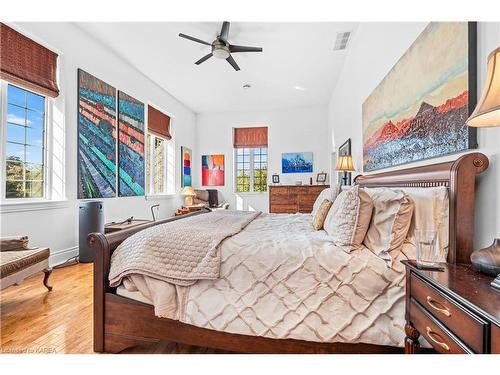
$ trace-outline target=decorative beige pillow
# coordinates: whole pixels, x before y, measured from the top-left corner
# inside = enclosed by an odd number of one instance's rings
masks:
[[[334,186],[325,189],[319,194],[314,203],[312,212],[311,213],[314,217],[325,199],[330,200],[328,201],[334,202],[336,198],[340,191],[340,187],[336,184]]]
[[[376,255],[385,260],[390,262],[398,255],[392,252],[400,252],[404,242],[408,233],[410,226],[414,208],[414,203],[410,196],[406,194],[401,190],[386,188],[364,188],[363,190],[368,193],[374,204],[374,209],[370,225],[363,243],[369,249]]]
[[[324,228],[334,243],[345,251],[350,252],[361,247],[370,223],[373,207],[372,201],[368,194],[357,186],[344,190],[338,195],[331,208],[325,220]]]
[[[316,213],[314,217],[313,218],[313,222],[312,224],[315,230],[319,230],[323,228],[324,222],[327,215],[333,203],[329,200],[328,199],[324,199]]]

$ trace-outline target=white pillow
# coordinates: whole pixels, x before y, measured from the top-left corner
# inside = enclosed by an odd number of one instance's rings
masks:
[[[340,191],[339,185],[335,184],[335,185],[329,188],[324,189],[318,196],[315,201],[313,205],[313,208],[311,213],[313,217],[316,215],[322,203],[325,199],[334,202],[336,198]]]
[[[364,245],[379,257],[391,263],[393,259],[402,248],[410,227],[414,206],[413,201],[409,195],[398,189],[382,188],[364,188],[363,190],[370,195],[374,205],[374,210],[370,224],[364,240]]]
[[[439,246],[440,254],[440,261],[446,262],[449,246],[449,197],[447,187],[442,187],[416,188],[400,188],[411,197],[414,202],[414,211],[407,238],[415,246],[415,229],[426,230],[433,230],[437,232],[437,242]]]

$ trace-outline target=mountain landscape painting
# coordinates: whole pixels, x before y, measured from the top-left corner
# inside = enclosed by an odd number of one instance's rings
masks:
[[[363,104],[363,159],[364,171],[371,171],[457,152],[476,147],[475,131],[468,128],[465,123],[475,102],[475,62],[473,58],[476,54],[475,35],[475,24],[464,22],[434,22],[429,24]]]
[[[282,173],[313,173],[313,152],[298,152],[296,153],[282,153]]]

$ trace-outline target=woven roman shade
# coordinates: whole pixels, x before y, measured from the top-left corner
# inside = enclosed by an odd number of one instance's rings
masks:
[[[234,128],[234,143],[233,141],[234,148],[247,148],[268,147],[268,127],[248,127],[246,128]]]
[[[59,89],[57,83],[57,61],[58,55],[41,45],[4,24],[0,22],[0,78],[8,81],[14,84],[18,84],[32,90],[45,95],[53,97],[57,97],[59,93]]]
[[[149,132],[169,140],[172,138],[170,131],[170,117],[160,111],[149,105],[148,106],[148,130]]]

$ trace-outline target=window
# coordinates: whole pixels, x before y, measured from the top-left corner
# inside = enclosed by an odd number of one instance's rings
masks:
[[[148,104],[148,126],[146,148],[146,193],[151,195],[158,194],[175,194],[175,146],[172,139],[171,128],[171,117]]]
[[[7,105],[6,118],[6,126],[4,130],[5,138],[5,198],[45,198],[45,153],[46,145],[45,141],[46,125],[46,97],[7,83],[6,98]]]
[[[155,135],[149,134],[147,136],[147,148],[148,148],[146,156],[146,175],[147,191],[151,194],[162,194],[166,192],[166,154],[167,156],[166,145],[167,141],[164,139]]]
[[[236,148],[235,151],[236,187],[236,192],[267,192],[267,148],[262,147],[260,148]]]

